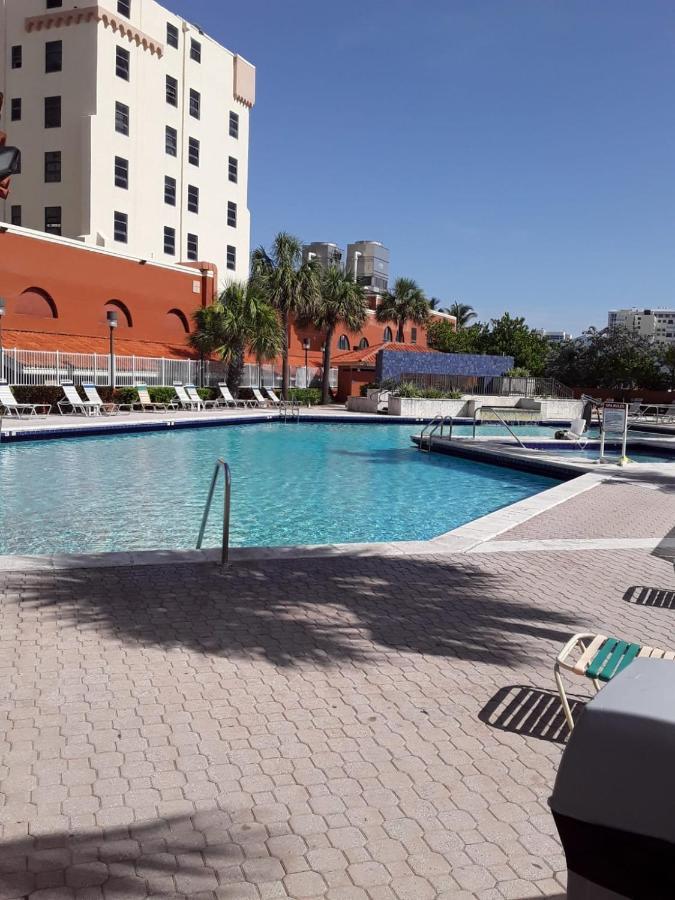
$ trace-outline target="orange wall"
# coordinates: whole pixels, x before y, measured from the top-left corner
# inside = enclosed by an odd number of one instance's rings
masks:
[[[189,324],[194,310],[211,302],[217,278],[214,266],[206,263],[197,265],[193,274],[117,256],[80,248],[72,244],[41,240],[20,233],[0,232],[0,293],[7,301],[3,327],[20,331],[38,331],[44,334],[63,334],[101,337],[107,335],[106,304],[113,299],[122,302],[131,315],[132,327],[128,326],[124,316],[119,314],[119,338],[183,345],[187,343],[187,335],[179,317],[169,314],[169,310],[180,310]],[[48,295],[55,305],[58,317],[54,318],[38,294],[25,292],[35,287]],[[212,278],[199,271],[201,267],[214,273]],[[22,307],[28,314],[19,314]],[[42,309],[44,315],[34,315]]]

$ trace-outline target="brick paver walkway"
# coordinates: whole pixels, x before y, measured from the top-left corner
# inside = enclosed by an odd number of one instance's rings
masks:
[[[211,566],[0,574],[0,900],[30,896],[34,900],[142,897],[257,898],[326,898],[330,900],[424,900],[430,898],[564,896],[564,861],[547,805],[565,733],[554,694],[551,667],[554,649],[576,628],[600,628],[656,643],[672,642],[674,610],[626,603],[625,593],[636,586],[673,590],[672,566],[641,550],[609,552],[438,557],[305,559],[235,565],[224,578]]]

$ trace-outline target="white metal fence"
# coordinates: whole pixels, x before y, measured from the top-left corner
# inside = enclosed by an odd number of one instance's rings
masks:
[[[99,386],[110,385],[110,359],[109,355],[13,349],[0,349],[0,376],[5,378],[13,385],[57,385],[67,379],[78,384],[91,382]],[[154,386],[170,386],[174,381],[212,386],[225,379],[228,367],[221,362],[115,355],[116,386],[132,386],[139,382]],[[280,387],[282,380],[280,368],[273,365],[246,364],[241,385],[244,389],[258,386]],[[291,387],[320,386],[322,374],[321,368],[310,368],[306,373],[304,367],[291,367]],[[337,369],[331,369],[331,387],[337,387]]]

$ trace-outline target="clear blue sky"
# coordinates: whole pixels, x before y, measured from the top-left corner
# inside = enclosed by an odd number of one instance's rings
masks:
[[[382,240],[392,251],[392,274],[415,277],[430,296],[470,303],[484,319],[506,311],[524,316],[535,327],[562,328],[578,333],[589,324],[605,325],[608,307],[675,303],[675,6],[671,0],[348,0],[337,4],[303,0],[259,0],[255,3],[164,0],[171,7],[256,65],[258,100],[252,119],[250,198],[253,246],[268,243],[278,229],[293,232],[304,240]]]

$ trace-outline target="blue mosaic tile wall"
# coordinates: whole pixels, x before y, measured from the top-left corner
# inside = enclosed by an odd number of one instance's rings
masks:
[[[506,356],[440,353],[408,352],[383,349],[376,356],[376,382],[392,379],[397,380],[404,374],[429,374],[479,376],[500,376],[514,367],[514,358]]]

